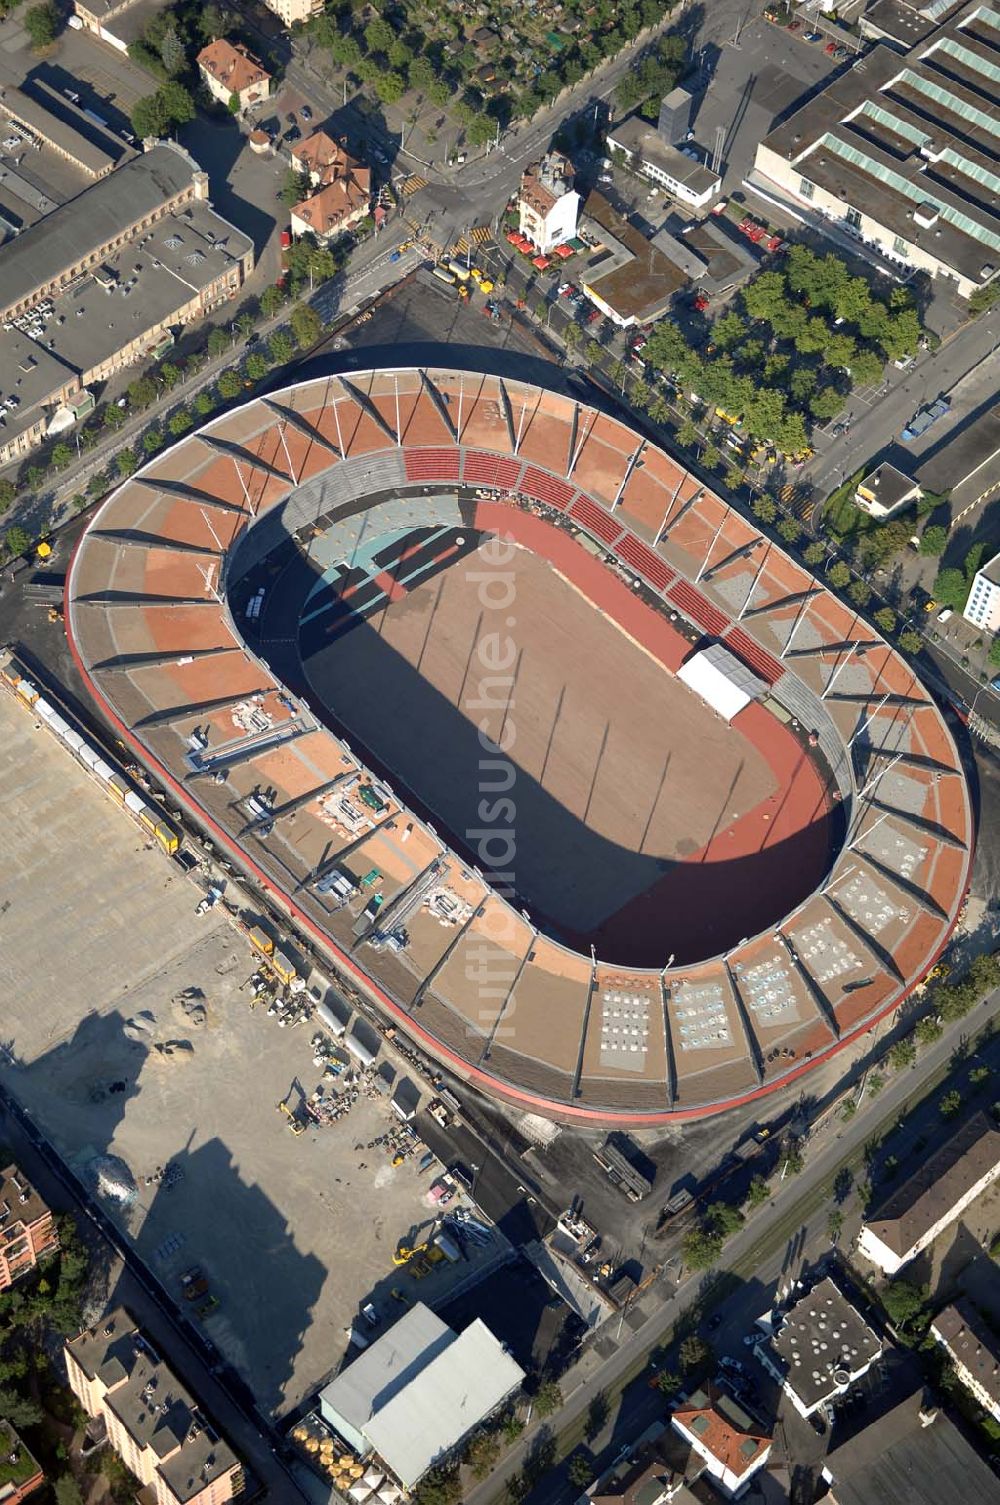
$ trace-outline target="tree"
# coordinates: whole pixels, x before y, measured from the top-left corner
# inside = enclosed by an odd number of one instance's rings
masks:
[[[189,430],[193,424],[193,417],[188,409],[182,408],[173,413],[168,420],[168,428],[173,437],[179,437]]]
[[[770,1188],[766,1179],[758,1173],[753,1178],[748,1189],[747,1202],[749,1206],[756,1207],[767,1201],[770,1196]]]
[[[33,1400],[23,1396],[6,1386],[0,1385],[0,1415],[13,1427],[18,1430],[38,1424],[42,1419],[43,1414],[40,1406]]]
[[[942,1024],[936,1015],[930,1014],[920,1019],[915,1026],[915,1034],[918,1041],[922,1044],[930,1044],[937,1040],[943,1032]]]
[[[704,1227],[697,1227],[688,1231],[684,1239],[682,1249],[684,1263],[692,1270],[706,1269],[713,1265],[721,1254],[724,1240],[720,1235]]]
[[[752,504],[752,511],[757,518],[766,523],[773,523],[777,515],[777,504],[774,499],[764,493],[755,498]]]
[[[286,173],[283,185],[280,191],[281,200],[289,207],[295,206],[310,196],[311,184],[308,175],[289,169]]]
[[[953,1089],[944,1095],[939,1102],[939,1112],[946,1121],[956,1117],[961,1110],[963,1101],[961,1092],[957,1089]]]
[[[919,632],[911,628],[907,628],[899,633],[898,644],[903,652],[912,655],[920,653],[923,647],[923,641]]]
[[[592,1481],[594,1477],[594,1470],[592,1462],[586,1453],[578,1451],[572,1455],[567,1466],[567,1476],[569,1480],[577,1489],[584,1490]]]
[[[145,432],[142,442],[144,450],[150,455],[157,453],[163,447],[164,439],[163,435],[158,429],[152,428]]]
[[[724,479],[724,483],[727,489],[734,492],[739,490],[743,483],[743,472],[738,466],[732,465],[727,468]]]
[[[778,525],[777,531],[790,544],[796,543],[802,534],[802,525],[794,517],[785,517]]]
[[[16,495],[16,489],[13,483],[8,478],[0,479],[0,514],[7,511],[14,502]]]
[[[602,348],[595,340],[591,339],[588,343],[585,353],[586,359],[589,365],[594,366],[599,365],[603,357],[603,352]]]
[[[811,565],[818,565],[822,563],[826,554],[826,547],[820,540],[815,540],[808,544],[803,552],[803,557],[806,562]]]
[[[488,1432],[481,1432],[471,1440],[466,1450],[465,1462],[469,1465],[476,1479],[484,1479],[491,1471],[500,1453],[500,1444],[496,1434]]]
[[[22,23],[31,40],[34,48],[39,51],[52,45],[58,33],[60,18],[55,6],[50,3],[43,3],[30,8],[24,15]]]
[[[381,101],[385,103],[397,103],[406,91],[406,80],[402,73],[392,70],[379,75],[375,82],[375,91]]]
[[[395,33],[390,25],[382,17],[376,16],[365,29],[364,34],[366,45],[370,53],[387,53],[395,38]]]
[[[681,1376],[672,1371],[664,1369],[657,1372],[652,1382],[654,1387],[662,1394],[669,1397],[677,1393],[681,1388],[683,1382]]]
[[[130,407],[135,410],[141,410],[151,405],[157,396],[157,386],[150,376],[143,375],[132,381],[128,388],[128,397]]]
[[[876,624],[887,636],[894,632],[896,625],[896,616],[893,610],[888,607],[881,607],[874,614],[874,620]]]
[[[851,572],[848,566],[842,561],[835,561],[827,571],[827,577],[831,585],[837,589],[844,589],[851,581]]]
[[[916,1044],[912,1036],[908,1035],[893,1044],[888,1053],[888,1059],[894,1070],[901,1071],[909,1068],[915,1063],[917,1055]]]
[[[278,312],[285,300],[285,296],[281,288],[274,284],[269,284],[263,291],[260,298],[261,312],[265,318],[270,319]]]
[[[215,359],[229,349],[231,343],[230,338],[223,329],[216,327],[210,330],[207,341],[207,346],[209,357]]]
[[[988,660],[992,667],[1000,666],[1000,635],[997,635],[992,642],[988,654]]]
[[[242,382],[237,372],[231,369],[225,369],[220,374],[218,381],[218,389],[223,398],[229,400],[238,396],[242,389]]]
[[[195,395],[193,403],[196,412],[201,416],[207,416],[215,410],[217,403],[210,389],[206,388]]]
[[[54,1492],[56,1499],[56,1505],[83,1505],[83,1496],[80,1492],[80,1488],[72,1474],[63,1474],[62,1478],[56,1480]]]
[[[156,374],[165,391],[171,391],[181,379],[182,374],[180,368],[172,362],[164,361]]]
[[[32,544],[32,537],[22,526],[12,526],[6,533],[5,540],[8,553],[15,558],[27,553]]]
[[[227,102],[227,109],[234,117],[239,115],[241,107],[238,93],[231,93]]]
[[[850,583],[847,593],[850,599],[860,608],[866,607],[871,599],[872,591],[867,582],[861,579],[855,579]]]
[[[187,58],[185,48],[178,33],[175,23],[171,20],[166,26],[159,45],[159,53],[165,69],[168,75],[173,78],[182,73],[187,65]]]
[[[946,546],[948,538],[948,528],[942,525],[933,525],[925,528],[921,536],[919,550],[920,554],[926,557],[942,555]]]
[[[714,1356],[710,1343],[697,1334],[690,1334],[681,1343],[679,1349],[679,1359],[683,1373],[688,1376],[699,1370],[706,1369],[712,1364]]]
[[[699,432],[697,426],[688,418],[677,428],[676,437],[677,442],[683,449],[692,449],[699,441]]]
[[[567,325],[562,337],[564,343],[568,349],[572,350],[578,345],[581,337],[578,325],[571,323]]]
[[[307,304],[300,304],[292,312],[290,319],[291,329],[300,350],[305,351],[311,349],[317,342],[323,330],[323,323],[316,311]]]
[[[64,441],[59,441],[53,447],[50,459],[53,468],[61,470],[67,467],[72,461],[74,454],[73,448]]]
[[[897,1279],[890,1282],[881,1295],[882,1304],[890,1320],[895,1327],[904,1329],[911,1326],[923,1312],[928,1293],[926,1289],[918,1287],[905,1280]]]
[[[542,1383],[534,1398],[534,1409],[537,1416],[544,1418],[551,1415],[563,1405],[563,1397],[559,1386],[556,1382],[549,1380]]]
[[[841,1209],[837,1208],[832,1208],[828,1215],[827,1226],[831,1242],[836,1243],[839,1237],[843,1227],[844,1215]]]
[[[281,366],[290,362],[294,354],[294,348],[292,340],[288,333],[283,330],[278,330],[273,333],[268,343],[269,354],[274,365]]]
[[[115,458],[116,467],[121,478],[125,478],[134,473],[137,467],[137,460],[133,450],[123,450],[118,453]]]
[[[710,443],[705,448],[702,453],[701,460],[706,469],[713,471],[717,469],[721,461],[721,453],[715,445]]]
[[[962,570],[952,567],[940,569],[935,580],[933,590],[934,595],[941,604],[950,607],[956,611],[963,611],[967,601],[971,582]]]
[[[267,375],[269,368],[269,364],[265,355],[259,351],[252,351],[247,357],[244,368],[248,379],[256,383],[262,381]]]

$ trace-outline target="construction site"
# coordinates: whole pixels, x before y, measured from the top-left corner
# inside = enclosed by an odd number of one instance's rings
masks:
[[[324,1004],[325,988],[279,938],[256,925],[228,876],[202,858],[188,873],[139,827],[18,695],[0,689],[0,818],[5,834],[0,923],[9,981],[0,1077],[86,1187],[127,1233],[166,1295],[237,1369],[264,1410],[281,1413],[299,1404],[351,1347],[417,1297],[434,1308],[511,1256],[503,1236],[474,1219],[463,1188],[418,1140],[414,1124],[423,1093],[401,1057],[343,1004]]]

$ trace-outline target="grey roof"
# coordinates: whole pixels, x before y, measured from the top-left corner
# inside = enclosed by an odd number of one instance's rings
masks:
[[[867,1225],[885,1246],[898,1256],[905,1256],[930,1229],[949,1215],[960,1200],[985,1174],[1000,1164],[1000,1131],[979,1111],[955,1132],[936,1153],[923,1161],[918,1168],[882,1205],[876,1214],[867,1219]]]
[[[996,585],[1000,585],[1000,553],[999,553],[986,563],[982,565],[977,573],[992,584]]]
[[[843,1387],[844,1381],[835,1377],[841,1370],[854,1377],[865,1371],[882,1351],[881,1341],[831,1279],[825,1278],[798,1301],[789,1312],[779,1333],[771,1341],[771,1351],[777,1358],[786,1383],[810,1410]]]
[[[507,1400],[523,1384],[524,1372],[480,1319],[476,1320],[422,1370],[421,1374],[378,1410],[363,1430],[375,1449],[406,1489],[415,1484],[436,1461],[450,1453],[462,1439]]]
[[[864,477],[861,486],[874,492],[878,504],[886,509],[890,509],[906,498],[912,496],[918,489],[918,483],[888,462],[883,462]]]
[[[948,492],[953,502],[953,512],[957,512],[1000,482],[1000,404],[985,412],[979,412],[957,432],[948,436],[918,468],[917,476],[923,489],[939,494]]]
[[[150,1448],[160,1461],[156,1467],[182,1505],[238,1465],[237,1456],[206,1422],[192,1397],[146,1342],[125,1308],[117,1308],[66,1345],[89,1379],[99,1377],[109,1392],[104,1402],[120,1420],[128,1434],[139,1446]]]
[[[664,142],[654,127],[637,115],[633,115],[610,128],[607,133],[607,142],[641,158],[641,162],[652,164],[677,181],[697,193],[702,193],[719,183],[719,176],[706,166],[675,147]]]
[[[932,1330],[951,1355],[987,1393],[994,1405],[1000,1404],[1000,1339],[974,1305],[964,1297],[940,1312],[933,1320]]]
[[[174,144],[159,142],[142,155],[122,165],[118,170],[90,185],[76,198],[58,208],[0,250],[0,293],[5,311],[15,306],[80,262],[87,254],[104,248],[137,223],[181,194],[191,183],[198,167],[190,156]]]
[[[93,143],[79,130],[61,120],[42,104],[17,87],[0,88],[0,113],[22,123],[40,138],[53,146],[94,177],[107,172],[113,168],[116,157]]]
[[[1000,1488],[996,1476],[949,1419],[940,1412],[930,1425],[923,1425],[920,1418],[921,1395],[918,1391],[884,1416],[827,1454],[824,1470],[832,1480],[829,1498],[838,1505],[935,1505],[960,1499],[963,1505],[996,1505]]]
[[[384,1334],[323,1389],[319,1397],[325,1413],[338,1414],[358,1431],[362,1431],[372,1416],[427,1366],[438,1355],[455,1341],[455,1334],[422,1303],[417,1303]]]

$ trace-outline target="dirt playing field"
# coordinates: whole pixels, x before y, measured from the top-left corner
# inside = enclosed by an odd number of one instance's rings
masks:
[[[777,919],[820,878],[828,847],[822,828],[790,860],[789,842],[768,842],[768,825],[807,758],[771,717],[753,706],[746,729],[725,724],[638,641],[651,613],[642,606],[633,636],[539,554],[518,546],[501,557],[484,542],[478,551],[404,589],[397,586],[351,630],[327,642],[314,619],[300,646],[314,694],[397,788],[483,870],[492,870],[539,924],[579,947],[595,943],[601,956],[628,965],[662,964],[672,950],[680,961],[710,954]]]

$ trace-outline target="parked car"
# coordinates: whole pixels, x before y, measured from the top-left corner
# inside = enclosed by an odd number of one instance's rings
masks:
[[[836,51],[838,44],[834,41],[829,41],[824,47],[824,52],[827,54],[832,56]]]
[[[302,105],[300,112],[301,118],[308,122],[312,120],[312,109],[307,105]]]
[[[813,44],[820,42],[822,39],[822,33],[818,31],[808,31],[803,34],[803,40],[808,43]]]
[[[696,294],[693,300],[693,306],[696,311],[701,312],[705,312],[709,306],[709,298],[705,293],[701,292]]]

